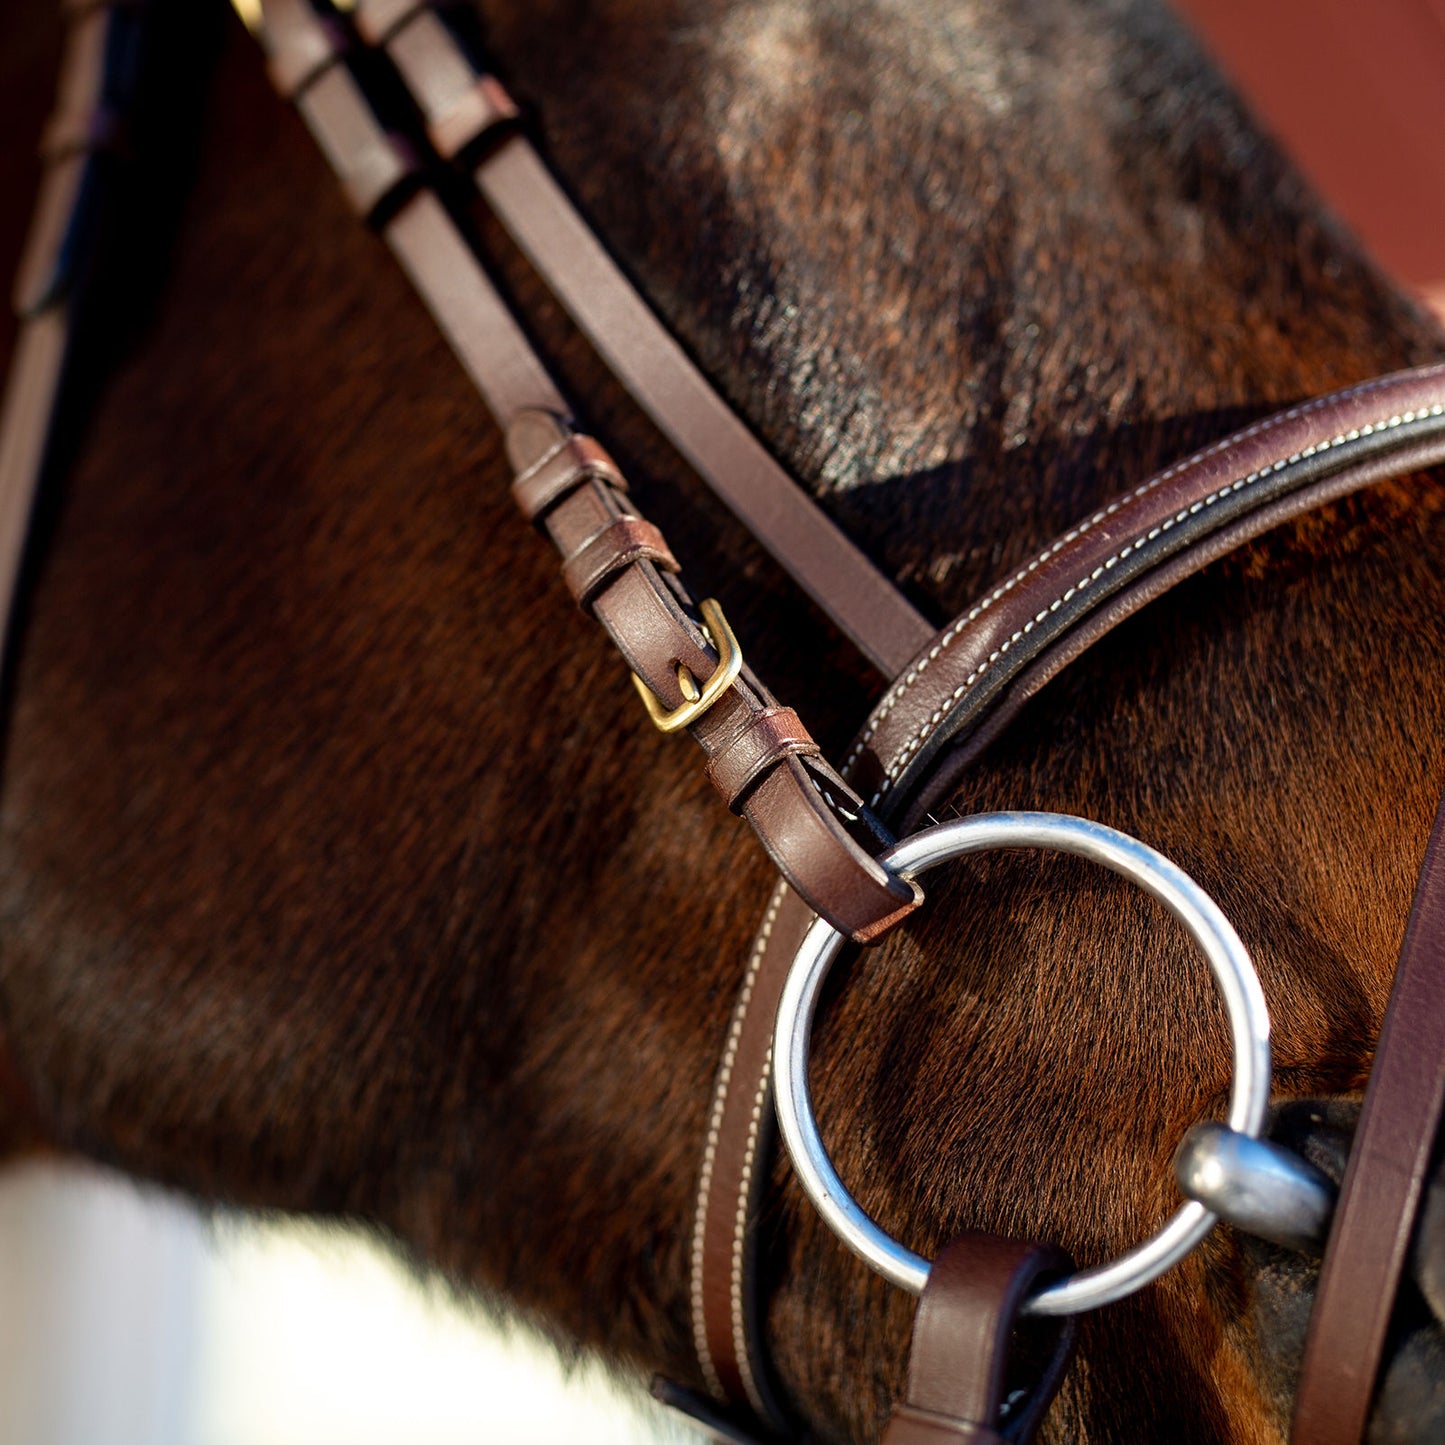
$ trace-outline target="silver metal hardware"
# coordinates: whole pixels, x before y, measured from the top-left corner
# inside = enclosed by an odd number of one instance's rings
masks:
[[[1181,1192],[1240,1230],[1296,1250],[1318,1252],[1323,1249],[1338,1190],[1326,1175],[1298,1155],[1271,1142],[1242,1135],[1215,1121],[1195,1125],[1182,1140],[1174,1160],[1175,1179]]]
[[[1236,1133],[1257,1138],[1264,1124],[1271,1079],[1268,1011],[1248,953],[1217,905],[1177,866],[1148,846],[1115,830],[1072,816],[1042,813],[997,813],[956,819],[912,835],[881,856],[882,865],[906,877],[965,854],[1003,848],[1045,848],[1086,857],[1133,881],[1162,902],[1180,921],[1205,955],[1225,1003],[1233,1045],[1234,1071],[1227,1122]],[[930,1263],[886,1234],[855,1202],[833,1168],[818,1131],[808,1081],[809,1040],[820,988],[844,940],[836,930],[819,918],[809,930],[795,958],[781,998],[774,1047],[780,1129],[802,1186],[826,1222],[851,1250],[891,1282],[912,1293],[922,1293]],[[1129,1295],[1183,1259],[1206,1235],[1217,1219],[1203,1204],[1190,1199],[1153,1236],[1110,1263],[1085,1269],[1044,1288],[1024,1306],[1027,1313],[1061,1316],[1095,1308]]]

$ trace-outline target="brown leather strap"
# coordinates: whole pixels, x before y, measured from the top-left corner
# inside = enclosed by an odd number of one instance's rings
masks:
[[[906,1391],[883,1432],[883,1445],[1003,1445],[1006,1429],[1010,1445],[1025,1445],[1032,1440],[1061,1382],[1072,1348],[1073,1320],[1037,1322],[1035,1332],[1052,1336],[1038,1366],[1038,1381],[1025,1384],[1022,1395],[1010,1395],[1018,1377],[1009,1368],[1023,1304],[1041,1276],[1070,1268],[1069,1258],[1058,1249],[980,1233],[968,1233],[945,1245],[934,1261],[915,1317]]]
[[[1445,1101],[1445,847],[1445,804],[1442,800],[1427,848],[1370,1081],[1332,1224],[1308,1333],[1291,1438],[1301,1445],[1355,1445],[1363,1437],[1389,1323]]]
[[[101,231],[114,201],[108,190],[145,54],[147,16],[140,0],[71,2],[64,7],[68,20],[54,110],[38,146],[45,166],[12,294],[15,311],[21,320],[0,403],[0,672],[8,665],[18,587],[32,511],[45,474],[76,323]],[[43,1135],[39,1109],[0,1029],[0,1084],[17,1138]]]
[[[733,811],[738,811],[749,789],[786,755],[817,756],[820,750],[791,708],[771,707],[748,717],[736,733],[714,753],[708,764],[708,776]]]
[[[604,361],[687,461],[844,633],[890,678],[931,638],[933,628],[784,471],[712,387],[617,267],[523,135],[511,133],[475,166],[475,181],[484,199]],[[396,0],[359,0],[355,16],[362,36],[383,45],[419,104],[438,152],[450,158],[470,151],[517,113],[493,77],[476,65],[438,15],[421,6],[402,8]]]
[[[429,191],[421,191],[410,200],[383,231],[385,240],[397,257],[492,414],[501,421],[528,410],[565,415],[568,409],[553,381],[536,356],[504,302],[483,275],[475,259],[439,200]]]
[[[52,420],[59,397],[69,339],[69,312],[65,304],[58,304],[23,322],[12,359],[0,417],[0,657],[8,640],[29,520],[44,468]]]
[[[438,155],[449,161],[463,161],[519,118],[517,105],[495,77],[478,70],[431,5],[410,0],[359,0],[354,13],[357,28],[366,43],[386,49],[423,113],[429,138]]]
[[[575,599],[585,610],[599,591],[621,570],[640,561],[647,561],[666,571],[676,572],[680,569],[659,529],[641,518],[624,516],[608,524],[581,543],[579,547],[564,559],[563,579]]]
[[[729,1025],[708,1120],[694,1222],[690,1263],[690,1303],[694,1345],[703,1379],[713,1399],[725,1406],[741,1407],[763,1422],[765,1433],[787,1434],[786,1418],[777,1402],[757,1321],[755,1236],[756,1204],[767,1179],[767,1162],[774,1125],[771,1068],[773,1023],[789,965],[813,916],[812,910],[781,880],[775,887],[759,929]]]
[[[263,0],[258,31],[275,78],[285,85],[360,212],[374,221],[412,279],[498,421],[506,428],[520,506],[559,547],[572,585],[621,651],[628,666],[660,710],[675,712],[720,669],[719,641],[707,635],[665,542],[628,502],[618,468],[570,423],[568,406],[436,195],[418,188],[408,148],[385,130],[343,58],[343,35],[317,18],[305,0]],[[709,759],[724,755],[713,775],[727,802],[749,821],[775,864],[811,904],[858,942],[878,937],[919,904],[918,887],[888,874],[871,856],[887,839],[844,781],[824,763],[799,723],[778,734],[776,702],[745,666],[701,706],[692,708],[687,729]],[[399,47],[418,17],[392,10],[387,17],[389,44]]]
[[[40,140],[40,154],[50,161],[73,152],[116,147],[125,128],[122,113],[104,103],[108,51],[114,31],[114,16],[108,9],[98,9],[72,16],[67,29],[65,54],[57,87],[56,103]]]
[[[846,820],[861,813],[857,797],[825,763],[794,713],[788,737],[755,753],[743,779],[729,763],[742,737],[757,740],[780,715],[776,702],[747,667],[688,730],[710,760],[726,755],[709,773],[729,804],[748,820],[785,877],[854,940],[865,943],[887,931],[922,899],[915,886],[890,876],[849,833]],[[684,675],[701,685],[721,663],[718,640],[706,637],[675,571],[661,570],[652,558],[640,552],[588,598],[592,615],[604,626],[636,677],[666,710],[678,709],[687,699],[682,682]],[[540,516],[540,524],[566,559],[622,524],[639,520],[613,481],[615,465],[575,470],[574,484]],[[551,437],[544,430],[545,414],[527,410],[509,433],[509,448],[520,477],[529,481],[536,466],[559,454],[573,434],[568,422],[553,416]]]
[[[883,816],[898,819],[925,778],[953,776],[934,772],[933,760],[995,719],[1011,716],[1027,695],[1110,628],[1176,582],[1264,529],[1365,485],[1445,461],[1445,366],[1437,365],[1384,377],[1302,404],[1250,426],[1156,476],[1081,522],[949,625],[918,655],[879,702],[843,767],[845,773]]]
[[[931,636],[933,628],[777,464],[700,373],[612,262],[525,140],[515,136],[480,164],[475,177],[484,197],[601,356],[683,456],[836,625],[888,677]]]
[[[92,260],[102,208],[98,200],[110,161],[126,128],[126,113],[133,103],[146,20],[141,6],[132,2],[70,10],[54,109],[38,147],[46,165],[12,294],[17,315],[30,318],[53,306],[73,290],[82,268]]]
[[[1081,522],[940,632],[881,699],[851,751],[844,771],[896,827],[921,814],[957,783],[958,775],[1028,698],[1108,630],[1207,562],[1285,519],[1366,485],[1445,460],[1445,367],[1435,366],[1380,379],[1299,406],[1250,426],[1156,476]],[[714,1093],[713,1118],[699,1190],[693,1272],[695,1342],[709,1388],[736,1402],[748,1397],[729,1382],[766,1373],[754,1315],[731,1281],[752,1276],[752,1235],[746,1223],[760,1169],[757,1132],[744,1105],[769,1098],[771,1027],[788,969],[812,914],[795,893],[777,893],[753,949]]]
[[[92,255],[105,209],[103,191],[111,156],[103,155],[124,129],[126,110],[132,102],[142,54],[145,18],[139,3],[71,6],[54,109],[40,146],[45,169],[13,292],[14,309],[22,319],[0,409],[0,649],[8,639],[29,519],[44,469],[69,349],[77,292]]]
[[[333,66],[336,59],[346,48],[346,38],[339,24],[322,20],[306,0],[267,0],[260,19],[247,15],[267,53],[269,75],[274,87],[283,98],[292,101],[322,73]]]

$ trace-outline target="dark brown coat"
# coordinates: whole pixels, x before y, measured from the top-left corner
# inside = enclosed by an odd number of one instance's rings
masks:
[[[178,119],[154,191],[115,254],[143,258],[101,362],[118,356],[47,518],[14,683],[0,819],[0,1014],[47,1139],[216,1201],[363,1217],[422,1260],[586,1345],[693,1378],[684,1296],[687,1237],[707,1096],[741,963],[770,884],[767,860],[711,793],[689,748],[649,729],[617,660],[568,604],[547,551],[512,511],[498,436],[390,259],[348,216],[324,165],[232,23],[202,120]],[[1088,508],[1181,453],[1280,403],[1442,353],[1439,330],[1364,264],[1168,17],[1143,0],[535,1],[482,6],[489,37],[579,202],[706,370],[843,525],[940,622]],[[1048,807],[1101,819],[1164,849],[1214,893],[1255,954],[1273,1008],[1281,1095],[1349,1095],[1363,1082],[1432,809],[1445,779],[1445,488],[1421,478],[1330,507],[1211,568],[1114,634],[1038,698],[960,790],[955,808]],[[1154,906],[1084,866],[1007,856],[960,871],[927,915],[856,966],[822,1029],[815,1086],[842,1171],[884,1223],[925,1249],[966,1223],[1057,1239],[1085,1261],[1116,1251],[1172,1208],[1169,1152],[1226,1087],[1225,1041],[1206,975]],[[1256,1267],[1225,1235],[1152,1291],[1085,1324],[1083,1352],[1055,1416],[1061,1440],[1278,1440],[1290,1377],[1261,1330]],[[702,593],[721,595],[755,666],[837,756],[879,684],[647,430],[516,264],[497,251],[528,318]],[[832,1244],[779,1165],[769,1209],[770,1341],[789,1395],[827,1440],[871,1440],[901,1369],[910,1305]],[[54,23],[25,5],[0,15],[0,90],[7,136],[35,135],[48,99]],[[32,174],[19,146],[0,150],[0,261],[15,253]],[[210,48],[188,36],[185,71]]]

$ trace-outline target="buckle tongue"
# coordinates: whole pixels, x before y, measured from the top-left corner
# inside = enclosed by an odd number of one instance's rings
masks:
[[[675,674],[684,700],[678,707],[669,710],[661,704],[648,686],[634,672],[633,681],[655,726],[666,734],[682,730],[707,713],[740,673],[743,661],[741,649],[716,599],[705,599],[699,605],[705,634],[719,652],[719,661],[712,674],[700,688],[690,670],[679,662]]]

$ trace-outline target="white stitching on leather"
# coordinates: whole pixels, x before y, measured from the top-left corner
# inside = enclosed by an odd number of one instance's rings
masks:
[[[1342,444],[1403,425],[1425,416],[1436,417],[1445,415],[1445,404],[1435,404],[1428,408],[1406,411],[1351,430],[1305,448],[1218,489],[1138,537],[1082,578],[1015,632],[986,658],[930,717],[916,735],[888,765],[884,781],[869,802],[874,807],[898,779],[905,765],[986,671],[1036,626],[1139,547],[1157,538],[1191,516],[1283,469]],[[1255,433],[1265,430],[1269,425],[1382,384],[1375,382],[1310,403],[1255,427]],[[951,630],[950,642],[967,622],[984,610],[985,602],[964,617]],[[1060,542],[1067,542],[1107,515],[1107,511],[1098,514]],[[1131,496],[1140,496],[1169,477],[1166,471]],[[993,601],[1034,567],[1037,562],[1014,578],[988,600]],[[1252,433],[1246,430],[1217,445],[1213,450],[1231,445]],[[1040,561],[1056,552],[1060,544],[1056,544]],[[930,660],[947,644],[941,641]],[[902,694],[901,690],[890,704],[890,711]],[[1210,453],[1205,452],[1190,460],[1200,460]]]
[[[814,789],[824,800],[834,812],[849,822],[856,822],[860,819],[858,812],[843,804],[833,797],[831,792],[810,772],[807,777]]]
[[[770,1093],[772,1066],[772,1046],[768,1050],[751,1113],[734,1223],[733,1248],[730,1275],[730,1292],[733,1344],[744,1388],[755,1411],[761,1419],[771,1419],[771,1412],[764,1401],[753,1373],[743,1287],[745,1274],[752,1180],[757,1160],[762,1121]]]
[[[704,1379],[713,1395],[722,1402],[727,1399],[707,1343],[703,1287],[704,1253],[707,1215],[723,1115],[726,1109],[738,1047],[757,979],[787,886],[781,878],[774,888],[758,934],[732,1018],[716,1082],[706,1138],[692,1238],[690,1281],[694,1344]],[[747,1176],[744,1181],[742,1210],[746,1213],[746,1202],[751,1170],[751,1153],[756,1134],[750,1132]],[[750,1397],[753,1389],[745,1348],[738,1351]],[[737,1339],[739,1328],[735,1304],[734,1335]],[[733,1273],[736,1278],[740,1267],[735,1253]]]
[[[1148,480],[1132,492],[1115,500],[1070,530],[955,621],[946,630],[886,694],[840,770],[846,777],[878,730],[909,689],[970,623],[1066,546],[1126,506],[1147,495],[1172,478],[1241,442],[1329,405],[1364,395],[1394,382],[1394,377],[1378,378],[1308,402],[1266,418],[1199,451]],[[874,805],[891,784],[891,778],[869,804]],[[1322,446],[1302,451],[1301,456],[1314,455]]]

